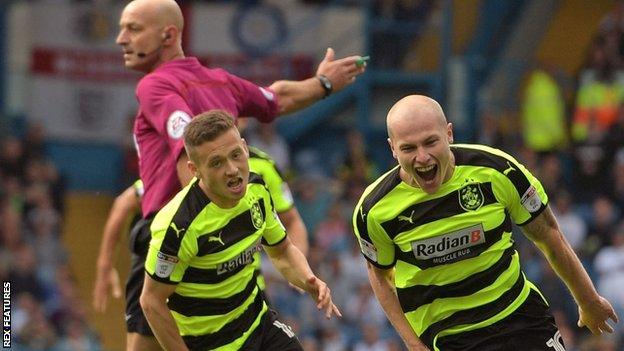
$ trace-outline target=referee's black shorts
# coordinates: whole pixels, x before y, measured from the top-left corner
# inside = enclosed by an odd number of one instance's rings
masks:
[[[506,318],[489,326],[469,332],[441,337],[436,344],[441,351],[565,351],[563,340],[548,306],[537,292],[532,289],[525,302],[514,312]]]
[[[140,296],[143,288],[145,273],[145,262],[151,236],[149,228],[153,218],[140,219],[131,230],[129,240],[129,246],[131,253],[131,267],[126,286],[126,303],[125,320],[128,333],[137,333],[146,336],[152,336],[154,335],[150,328],[139,303]]]

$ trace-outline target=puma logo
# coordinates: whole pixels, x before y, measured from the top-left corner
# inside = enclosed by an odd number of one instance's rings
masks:
[[[184,232],[185,230],[185,228],[178,229],[175,223],[171,221],[170,228],[174,230],[176,234],[176,238],[177,236],[179,239],[180,234]]]
[[[208,242],[218,242],[222,245],[224,245],[224,243],[221,238],[223,232],[222,230],[217,234],[219,235],[209,236],[208,238]]]
[[[507,176],[509,172],[514,171],[512,170],[516,170],[517,169],[513,167],[509,161],[507,161],[507,165],[510,166],[502,172]]]
[[[400,215],[397,217],[399,221],[406,221],[410,223],[410,224],[414,224],[413,219],[414,211],[413,209],[409,217],[408,216]]]

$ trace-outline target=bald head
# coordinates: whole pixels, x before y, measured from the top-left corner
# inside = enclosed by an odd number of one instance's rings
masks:
[[[442,128],[446,128],[447,122],[442,108],[437,101],[429,97],[421,95],[409,95],[398,101],[390,110],[387,116],[387,126],[389,138],[393,138],[393,131],[408,125],[412,126],[433,123],[437,124]]]
[[[126,7],[124,11],[135,11],[142,14],[146,20],[160,27],[175,26],[181,32],[184,25],[184,21],[181,9],[175,0],[132,0]]]

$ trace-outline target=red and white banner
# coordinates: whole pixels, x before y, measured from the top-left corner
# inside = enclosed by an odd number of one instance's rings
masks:
[[[13,109],[23,109],[28,118],[44,123],[50,136],[57,139],[120,142],[127,139],[130,132],[128,120],[132,118],[137,106],[133,90],[141,75],[124,69],[120,48],[114,43],[118,28],[118,20],[123,4],[111,7],[104,7],[88,3],[71,3],[17,2],[10,14],[9,67],[9,81],[19,81],[16,85],[28,87],[27,91],[10,93],[23,94],[16,99],[24,106],[12,106]],[[364,13],[362,9],[306,6],[296,2],[269,1],[260,6],[242,8],[231,4],[195,4],[183,8],[186,17],[185,50],[187,54],[197,56],[208,66],[222,68],[259,84],[268,84],[277,79],[302,79],[312,75],[328,47],[334,47],[338,56],[362,53],[364,43],[363,30]],[[30,61],[25,73],[20,66],[23,55]]]

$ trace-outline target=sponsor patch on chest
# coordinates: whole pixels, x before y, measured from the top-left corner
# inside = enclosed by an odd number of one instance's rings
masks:
[[[432,260],[432,263],[438,264],[454,262],[467,256],[472,258],[473,247],[486,242],[483,228],[481,223],[473,226],[461,229],[460,230],[426,239],[414,241],[411,244],[415,257],[419,260]]]

